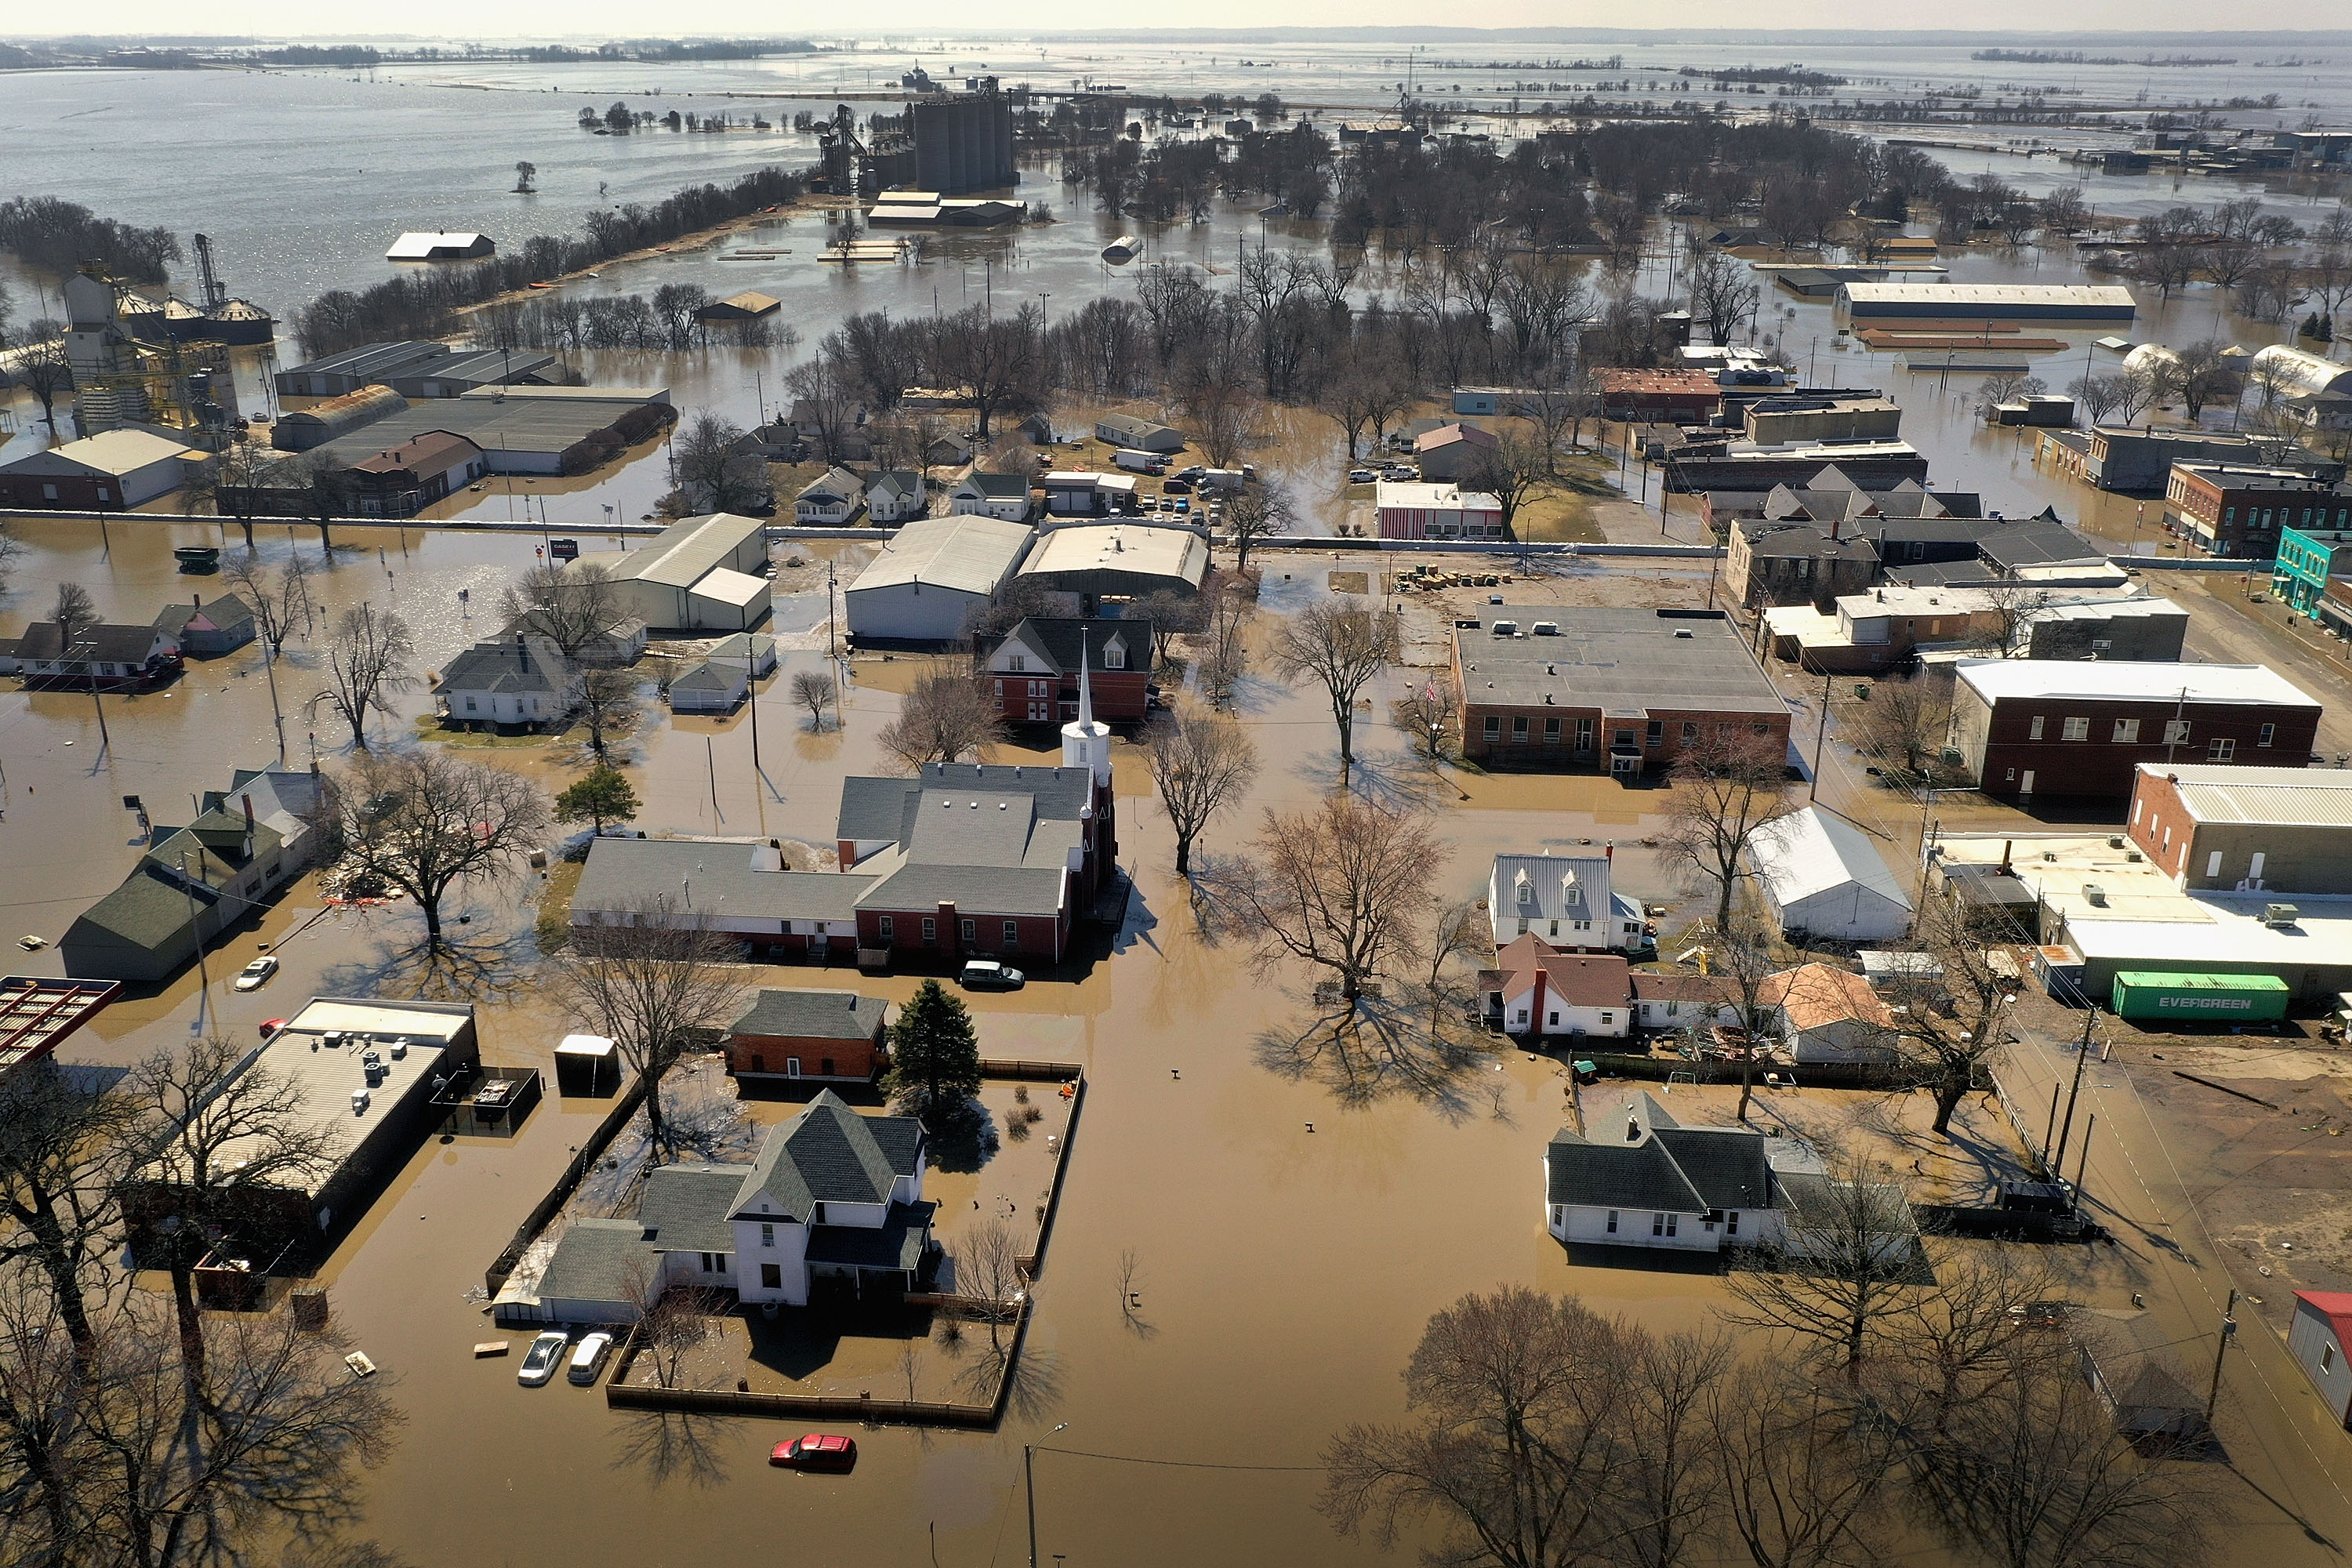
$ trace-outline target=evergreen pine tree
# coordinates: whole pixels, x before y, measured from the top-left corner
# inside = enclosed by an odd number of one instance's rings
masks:
[[[933,980],[926,980],[899,1011],[890,1031],[892,1061],[884,1086],[899,1108],[919,1116],[959,1108],[977,1095],[981,1086],[980,1058],[976,1033],[965,1004]]]

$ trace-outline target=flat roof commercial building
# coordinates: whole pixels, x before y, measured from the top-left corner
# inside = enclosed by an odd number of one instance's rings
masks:
[[[1998,321],[2089,326],[2130,325],[2137,310],[2129,289],[2114,285],[2052,285],[1975,284],[1906,280],[1841,283],[1834,299],[1834,318],[1840,326],[1930,321],[1961,322]]]
[[[473,1006],[460,1004],[325,996],[309,1001],[250,1058],[242,1073],[264,1072],[296,1090],[295,1118],[331,1151],[328,1163],[316,1169],[241,1186],[232,1213],[223,1217],[234,1241],[253,1246],[257,1258],[275,1258],[288,1242],[318,1244],[354,1224],[382,1186],[401,1169],[438,1119],[431,1104],[436,1093],[480,1071]],[[124,1205],[134,1226],[171,1209],[173,1197],[151,1177],[135,1178]],[[214,1153],[217,1169],[239,1163],[240,1141],[232,1141]],[[269,1134],[257,1131],[248,1138],[257,1151]]]
[[[1381,538],[1412,540],[1436,538],[1487,539],[1503,537],[1504,530],[1500,500],[1494,495],[1466,489],[1456,483],[1381,480],[1376,483],[1376,511]]]
[[[1029,552],[1035,531],[1027,524],[970,512],[907,523],[844,595],[849,635],[856,639],[912,643],[947,643],[962,637]]]
[[[122,510],[171,492],[187,482],[191,470],[201,470],[214,460],[209,453],[181,439],[140,429],[116,428],[31,454],[0,468],[0,505],[27,509]]]
[[[1464,754],[1483,763],[1558,768],[1603,766],[1621,777],[1671,764],[1688,749],[1748,735],[1787,745],[1789,708],[1751,657],[1736,626],[1720,611],[1528,606],[1486,606],[1473,623],[1453,632],[1452,672],[1464,712]]]
[[[435,430],[464,437],[481,448],[488,473],[540,475],[588,472],[622,448],[653,436],[675,416],[667,405],[667,392],[598,388],[499,388],[481,389],[392,412],[357,430],[313,447],[322,461],[346,468]]]
[[[2302,468],[2217,463],[2175,462],[2168,476],[2163,516],[2166,525],[2209,552],[2220,556],[2268,560],[2277,555],[2284,530],[2352,529],[2352,488]]]
[[[2251,767],[2301,768],[2307,764],[2321,713],[2319,702],[2266,667],[2138,661],[1964,659],[1958,661],[1947,744],[1980,791],[1998,798],[2129,798],[2140,763],[2231,763]]]

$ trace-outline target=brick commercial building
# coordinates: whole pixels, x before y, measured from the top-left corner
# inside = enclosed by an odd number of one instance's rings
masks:
[[[2304,768],[2310,756],[2321,712],[2320,703],[2265,667],[2152,662],[1971,659],[1958,661],[1948,742],[1983,793],[2000,798],[2052,797],[2126,800],[2142,763],[2234,763],[2244,767]]]
[[[2312,530],[2352,528],[2352,486],[2328,481],[2299,468],[2181,462],[2174,464],[2168,479],[2163,515],[2166,526],[2215,556],[2273,559],[2284,529]]]
[[[2331,896],[2352,886],[2352,770],[2307,768],[2287,773],[2270,767],[2194,764],[2142,764],[2137,771],[2127,830],[2134,844],[2183,891],[2263,891]]]
[[[1595,380],[1603,418],[1696,423],[1713,417],[1721,405],[1721,391],[1714,376],[1702,370],[1606,369],[1596,373]]]
[[[436,429],[423,433],[396,447],[352,463],[346,471],[351,481],[353,510],[362,517],[408,518],[462,489],[487,471],[488,460],[478,446],[465,437]]]
[[[2171,468],[2179,463],[2260,464],[2266,446],[2251,436],[2202,430],[2099,426],[2090,431],[2080,466],[2081,475],[2099,489],[2116,492],[2153,494],[2165,490]],[[2330,479],[2342,477],[2343,465],[2313,465]],[[2074,465],[2061,461],[2062,469],[2071,471]]]
[[[1436,538],[1501,538],[1505,534],[1500,500],[1495,495],[1466,489],[1451,483],[1382,480],[1376,485],[1376,510],[1380,534],[1383,539],[1415,540]]]
[[[28,510],[124,510],[175,490],[187,481],[191,470],[212,463],[212,455],[176,437],[140,429],[113,429],[29,455],[0,468],[0,505]]]
[[[1689,747],[1745,733],[1788,742],[1788,707],[1755,663],[1730,618],[1718,611],[1492,605],[1454,633],[1452,671],[1462,703],[1465,755],[1490,765],[1605,768],[1621,777],[1671,764]]]

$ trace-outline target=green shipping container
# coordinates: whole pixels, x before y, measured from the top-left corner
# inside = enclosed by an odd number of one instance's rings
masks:
[[[2115,978],[2111,1001],[2113,1012],[2121,1018],[2147,1022],[2215,1022],[2236,1023],[2274,1020],[2284,1016],[2292,993],[2287,984],[2272,975],[2251,974],[2118,972]]]

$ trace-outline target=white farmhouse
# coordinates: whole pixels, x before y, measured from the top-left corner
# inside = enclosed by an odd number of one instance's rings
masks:
[[[1490,874],[1488,905],[1493,941],[1498,950],[1520,935],[1536,935],[1556,947],[1633,952],[1648,947],[1644,913],[1640,901],[1614,893],[1612,884],[1613,848],[1598,857],[1507,854],[1496,856]]]
[[[922,518],[927,514],[928,494],[922,472],[911,469],[893,469],[876,473],[866,480],[865,494],[869,520],[877,524],[894,524]]]
[[[1531,934],[1510,941],[1497,955],[1497,968],[1480,972],[1478,986],[1485,1002],[1486,1018],[1510,1035],[1624,1037],[1633,1028],[1632,989],[1627,961],[1614,953],[1562,952]]]
[[[835,526],[845,524],[856,511],[864,489],[856,475],[835,465],[798,491],[794,508],[794,521],[803,526]]]
[[[914,1288],[935,1250],[930,1230],[936,1205],[922,1198],[925,1132],[914,1118],[863,1116],[826,1089],[793,1119],[771,1128],[751,1163],[673,1163],[647,1174],[636,1220],[579,1220],[561,1237],[535,1282],[511,1281],[499,1301],[499,1319],[627,1323],[674,1283],[731,1291],[745,1304],[806,1307],[820,1280],[838,1280],[844,1291],[863,1300],[893,1301]]]
[[[509,639],[481,642],[457,656],[431,686],[443,723],[543,726],[561,722],[577,704],[583,679],[582,670],[565,659],[553,643],[523,634]]]
[[[1025,521],[1029,517],[1033,501],[1030,482],[1025,475],[988,472],[971,467],[955,479],[949,490],[950,512],[954,515],[980,514],[1009,521]]]

